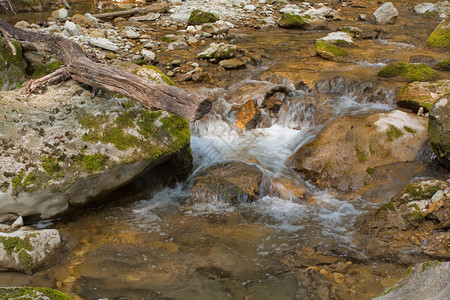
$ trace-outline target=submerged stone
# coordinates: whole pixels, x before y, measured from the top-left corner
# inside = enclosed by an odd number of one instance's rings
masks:
[[[335,60],[339,61],[345,59],[349,56],[347,52],[343,49],[340,47],[331,44],[324,41],[317,41],[315,42],[316,48],[316,50],[319,56],[325,59],[330,60]]]

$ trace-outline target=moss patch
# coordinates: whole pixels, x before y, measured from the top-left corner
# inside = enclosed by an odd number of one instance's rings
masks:
[[[200,25],[206,23],[212,23],[217,21],[218,19],[215,15],[209,12],[205,12],[200,10],[195,10],[191,12],[188,22],[189,25]]]
[[[41,287],[36,288],[28,287],[22,287],[20,288],[0,288],[0,300],[28,299],[42,300],[46,299],[47,300],[71,300],[71,298],[63,293],[59,291],[53,289]]]
[[[23,239],[19,237],[0,237],[0,240],[3,244],[5,250],[8,254],[17,253],[21,251],[23,249],[30,251],[34,250],[33,249],[32,245],[31,245],[29,237],[27,237]]]
[[[446,19],[442,21],[432,33],[431,33],[426,42],[426,47],[437,48],[450,49],[450,17],[447,17]]]
[[[446,71],[450,71],[450,58],[447,58],[443,60],[435,65],[435,68],[439,70]]]
[[[160,70],[156,67],[152,65],[142,65],[141,68],[134,70],[133,73],[139,75],[139,70],[142,70],[142,68],[149,70],[155,71],[159,76],[166,84],[173,86],[174,84],[172,80]],[[161,84],[160,79],[155,76],[152,75],[152,72],[148,72],[147,76],[147,80],[148,79],[158,84]]]
[[[368,161],[367,154],[363,151],[359,149],[360,148],[356,146],[355,149],[357,158],[359,163],[363,164],[367,162]]]
[[[386,132],[387,140],[388,142],[392,142],[397,139],[404,135],[403,131],[396,127],[397,126],[391,125],[388,131]]]
[[[419,81],[431,81],[435,80],[439,77],[436,71],[431,68],[425,64],[412,64],[400,61],[395,61],[397,62],[392,62],[387,65],[378,72],[378,76],[386,78],[400,77],[404,80],[408,82]]]
[[[303,28],[307,23],[301,16],[293,14],[287,13],[283,13],[282,17],[278,20],[278,24],[280,27],[287,28]]]
[[[315,42],[316,48],[316,52],[317,50],[318,55],[325,59],[330,60],[334,60],[339,59],[346,58],[349,56],[347,52],[343,49],[339,47],[323,41],[317,41]]]
[[[83,165],[85,170],[89,172],[95,172],[101,170],[106,164],[107,158],[109,158],[105,155],[99,154],[95,154],[91,155],[83,155],[81,159],[81,161]]]

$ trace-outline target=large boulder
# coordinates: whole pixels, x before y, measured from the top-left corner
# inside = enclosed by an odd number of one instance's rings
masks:
[[[218,20],[218,19],[213,13],[201,11],[202,10],[195,10],[193,11],[192,11],[189,17],[188,22],[189,25],[200,25],[206,23],[212,23]]]
[[[413,267],[408,269],[405,277],[393,286],[388,289],[379,296],[373,299],[380,300],[409,300],[432,299],[446,299],[450,293],[450,287],[449,283],[450,279],[450,262],[428,261],[417,264]]]
[[[426,42],[426,46],[433,48],[437,48],[450,49],[450,15],[448,15],[434,30],[430,35],[427,40]]]
[[[107,94],[104,96],[91,98],[91,93],[73,81],[68,81],[64,85],[50,88],[46,93],[39,95],[30,95],[25,103],[21,91],[1,92],[2,100],[0,104],[0,188],[0,216],[10,213],[23,216],[34,215],[41,218],[50,218],[66,212],[70,208],[100,199],[106,193],[128,183],[137,176],[183,151],[189,146],[190,138],[189,126],[185,119],[162,111],[149,111],[136,102],[118,95]]]
[[[4,91],[13,89],[27,80],[26,70],[27,64],[23,56],[22,48],[19,42],[13,40],[12,43],[16,49],[16,55],[13,55],[10,47],[6,45],[4,39],[0,36],[0,88]]]
[[[314,141],[300,148],[290,159],[290,164],[298,171],[306,175],[306,179],[311,179],[321,187],[331,187],[343,191],[358,191],[370,180],[372,171],[377,167],[395,163],[412,161],[416,159],[419,150],[427,138],[426,134],[427,122],[424,118],[396,110],[388,113],[379,113],[368,116],[344,116],[327,125]]]
[[[233,57],[237,49],[238,48],[234,45],[230,45],[225,43],[211,43],[209,47],[204,51],[199,54],[198,54],[197,58],[200,59],[213,59],[218,61],[220,60],[227,59]]]
[[[18,271],[30,274],[36,270],[52,261],[61,243],[61,238],[58,231],[54,229],[35,230],[32,228],[23,227],[18,230],[8,233],[0,232],[0,270],[5,271]]]
[[[399,15],[399,14],[397,10],[394,6],[392,2],[386,2],[377,9],[373,14],[375,18],[376,23],[381,24],[390,24],[394,23]]]
[[[441,162],[447,167],[450,168],[450,93],[448,93],[440,98],[434,105],[430,113],[429,121],[429,125],[428,132],[431,143],[432,148],[438,159]]]
[[[257,200],[259,196],[259,189],[263,175],[261,170],[257,166],[239,162],[227,162],[214,165],[201,172],[194,180],[194,184],[191,190],[191,198],[193,203],[205,203],[209,202],[214,203],[226,203],[237,204],[247,202],[251,202]]]
[[[437,72],[427,65],[423,63],[417,64],[412,63],[408,63],[401,61],[394,61],[396,62],[391,62],[381,69],[378,73],[378,77],[391,78],[398,78],[404,81],[410,82],[417,81],[432,81],[437,80],[439,76]]]
[[[430,111],[435,102],[441,97],[450,92],[450,80],[440,80],[432,83],[426,82],[413,82],[405,85],[397,92],[396,97],[396,101],[399,106],[411,109],[416,112],[421,108],[419,107],[423,107],[428,111]]]

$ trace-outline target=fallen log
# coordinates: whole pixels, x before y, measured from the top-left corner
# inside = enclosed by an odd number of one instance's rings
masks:
[[[79,82],[92,86],[105,89],[122,94],[127,97],[137,100],[145,107],[149,109],[161,109],[179,115],[192,122],[201,118],[211,110],[211,100],[205,96],[193,93],[183,88],[165,85],[158,85],[148,80],[126,71],[113,68],[104,64],[94,62],[87,58],[81,47],[77,44],[65,38],[58,36],[27,31],[14,27],[4,20],[0,20],[0,27],[9,34],[9,36],[17,40],[31,43],[35,49],[41,52],[50,52],[55,54],[65,66],[67,71],[71,78]]]
[[[110,18],[128,15],[131,15],[136,14],[142,11],[142,9],[138,8],[135,8],[128,10],[111,12],[98,14],[94,14],[93,17],[100,19],[105,18]]]

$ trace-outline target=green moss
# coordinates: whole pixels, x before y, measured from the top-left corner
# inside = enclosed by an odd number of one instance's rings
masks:
[[[25,269],[25,271],[27,274],[31,274],[33,269],[34,264],[33,257],[26,251],[22,249],[18,254],[18,258],[20,263]]]
[[[450,20],[447,16],[447,18],[443,23],[439,24],[437,28],[431,33],[426,42],[426,47],[437,48],[450,49],[450,29],[448,28],[448,24]],[[447,29],[446,27],[447,24]]]
[[[407,194],[411,196],[414,200],[418,200],[431,198],[435,193],[444,187],[443,183],[439,183],[435,185],[428,185],[424,187],[423,188],[420,182],[418,183],[412,183],[407,185],[403,192],[403,194]]]
[[[133,135],[125,133],[123,130],[118,127],[112,127],[104,130],[102,138],[102,142],[105,143],[110,143],[114,145],[118,150],[125,150],[129,148],[134,147],[139,143],[139,138]]]
[[[53,289],[41,287],[34,288],[30,287],[23,287],[19,288],[13,287],[15,288],[0,288],[0,300],[8,300],[21,299],[25,300],[32,299],[45,300],[43,299],[52,300],[71,300],[71,298],[59,291]]]
[[[173,86],[174,85],[173,81],[160,70],[156,67],[152,65],[144,65],[143,68],[145,68],[156,71],[157,73],[161,75],[161,77],[164,81],[166,83],[169,85]],[[154,80],[154,79],[149,76],[149,78],[147,79]]]
[[[377,215],[378,214],[390,211],[395,211],[395,204],[392,202],[390,202],[386,204],[381,206],[377,211]]]
[[[31,245],[29,237],[27,237],[23,239],[19,237],[0,237],[0,240],[3,244],[5,250],[8,254],[17,253],[21,251],[23,249],[30,251],[34,250],[33,249],[32,245]]]
[[[366,173],[372,176],[374,175],[375,171],[375,169],[370,167],[366,169]]]
[[[376,151],[370,144],[369,146],[369,151],[371,155],[375,155]]]
[[[431,68],[425,64],[410,64],[405,62],[399,61],[395,61],[397,62],[392,62],[387,65],[378,72],[378,76],[388,78],[398,77],[402,77],[405,81],[409,82],[418,81],[430,81],[435,80],[439,77],[436,71]]]
[[[106,155],[98,154],[94,154],[92,155],[83,155],[81,159],[81,161],[83,165],[85,170],[89,172],[94,172],[98,171],[104,167],[108,158]]]
[[[368,160],[367,156],[365,152],[359,149],[360,148],[356,146],[355,149],[357,158],[359,162],[359,163],[365,164]]]
[[[417,132],[413,129],[407,126],[405,126],[403,127],[406,132],[414,134],[415,133]]]
[[[387,141],[392,142],[397,139],[404,135],[404,134],[400,129],[393,125],[390,125],[390,127],[388,131],[386,132],[387,140]]]
[[[169,43],[175,42],[176,40],[171,38],[167,36],[163,36],[161,39],[162,42]]]
[[[61,169],[61,168],[56,158],[50,158],[46,156],[43,156],[42,161],[42,166],[45,171],[50,175],[53,175]]]
[[[217,21],[218,19],[215,15],[209,12],[205,12],[200,10],[195,10],[191,12],[188,22],[189,25],[200,25],[206,23],[212,23]]]
[[[439,70],[446,71],[450,71],[450,58],[447,58],[443,60],[435,65],[435,68]]]
[[[20,185],[25,175],[25,171],[23,171],[19,172],[15,177],[13,177],[11,181],[13,189],[14,188],[18,188]]]
[[[412,221],[419,221],[423,220],[424,216],[423,212],[419,211],[414,211],[412,212],[406,216],[406,218]]]
[[[412,270],[412,266],[409,266],[406,271],[404,275],[403,274],[402,278],[406,278],[411,272]]]
[[[382,296],[386,295],[392,291],[399,288],[403,286],[405,284],[398,284],[400,285],[396,285],[388,289],[378,296]]]
[[[10,185],[10,183],[6,181],[5,181],[1,183],[0,186],[0,191],[5,192],[9,189]]]
[[[339,47],[323,41],[317,41],[315,42],[316,48],[316,50],[319,55],[320,56],[325,59],[332,60],[341,58],[345,58],[349,56],[347,52],[343,49]]]
[[[307,23],[301,16],[294,14],[287,13],[283,13],[283,14],[278,23],[280,27],[289,28],[303,28]]]
[[[137,123],[140,128],[139,133],[146,137],[148,137],[154,133],[154,122],[162,115],[162,111],[146,111],[142,113],[141,113]]]

